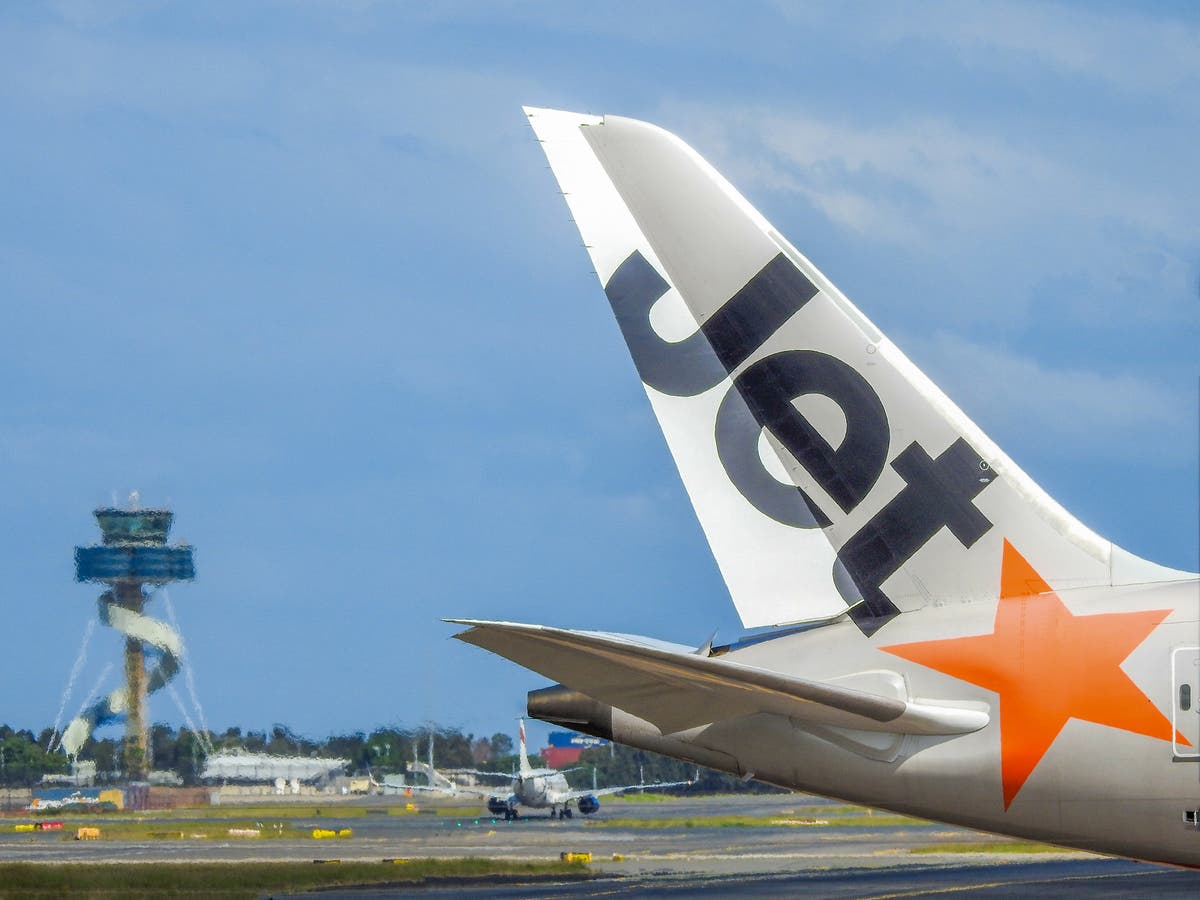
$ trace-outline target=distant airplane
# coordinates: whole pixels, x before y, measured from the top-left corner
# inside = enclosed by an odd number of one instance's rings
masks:
[[[833,285],[692,148],[656,126],[624,118],[528,108],[527,115],[557,177],[744,626],[775,628],[727,646],[694,648],[626,635],[467,619],[461,637],[562,683],[529,694],[529,715],[749,778],[967,827],[1148,860],[1200,867],[1200,580],[1139,558],[1093,533],[1047,495]],[[687,616],[686,598],[665,598]]]
[[[503,815],[506,821],[520,818],[519,808],[550,809],[550,818],[571,818],[573,814],[572,804],[585,816],[599,811],[599,797],[633,790],[682,786],[694,783],[689,781],[663,782],[612,787],[577,790],[568,785],[564,770],[549,768],[532,768],[528,759],[523,718],[519,723],[518,772],[511,774],[470,769],[437,770],[433,767],[431,742],[429,763],[411,763],[409,768],[426,775],[430,782],[429,786],[413,786],[413,790],[438,791],[452,796],[461,794],[485,797],[487,809],[494,815]],[[450,777],[457,774],[503,779],[510,782],[509,792],[498,793],[498,788],[459,784]]]

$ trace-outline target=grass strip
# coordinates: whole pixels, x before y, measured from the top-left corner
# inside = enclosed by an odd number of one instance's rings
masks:
[[[912,848],[909,852],[913,854],[940,854],[944,853],[957,854],[1053,854],[1078,852],[1066,848],[1035,842],[1010,841],[1008,842],[973,842],[951,843]]]
[[[888,827],[911,826],[923,826],[931,824],[925,820],[893,814],[876,814],[874,815],[848,815],[836,817],[830,817],[828,821],[829,827]]]
[[[311,831],[280,823],[261,823],[250,821],[229,820],[217,823],[207,822],[110,822],[99,826],[101,841],[122,841],[160,839],[164,840],[179,839],[199,840],[204,839],[230,839],[230,829],[242,832],[258,831],[258,835],[252,838],[244,834],[232,836],[247,840],[278,839],[282,838],[297,839],[310,836]],[[64,827],[61,837],[65,840],[75,839],[76,827]]]
[[[731,815],[649,818],[615,817],[586,822],[589,827],[646,829],[699,828],[725,828],[818,827],[822,828],[839,827],[890,827],[927,824],[921,820],[895,815],[851,816],[831,817],[827,819],[806,819],[784,814],[760,816]]]
[[[465,810],[477,810],[482,808],[479,803],[458,806],[439,804],[437,808],[417,805],[412,810],[402,806],[349,806],[277,805],[247,806],[232,804],[204,807],[182,807],[169,809],[96,813],[71,813],[14,819],[14,823],[27,821],[52,820],[62,821],[67,824],[92,825],[115,821],[135,821],[158,820],[189,821],[212,819],[236,821],[251,819],[259,821],[293,819],[345,819],[379,815],[412,817],[420,814],[463,815]]]
[[[412,809],[406,809],[404,804],[384,806],[318,805],[301,804],[253,805],[228,804],[204,807],[178,808],[167,810],[142,811],[135,814],[142,817],[193,819],[210,818],[253,818],[257,819],[324,818],[339,819],[364,817],[370,815],[381,815],[377,810],[384,809],[387,816],[413,816],[430,807],[417,802]],[[460,807],[452,807],[444,803],[439,803],[439,808],[454,809],[481,808],[481,804],[471,804]]]
[[[494,860],[481,858],[417,859],[398,862],[352,862],[322,864],[286,862],[232,863],[151,863],[117,864],[70,863],[66,864],[0,863],[0,898],[37,896],[56,897],[68,894],[74,897],[190,897],[255,898],[266,892],[297,891],[330,887],[408,885],[421,882],[469,882],[485,879],[588,878],[589,870],[581,863]]]

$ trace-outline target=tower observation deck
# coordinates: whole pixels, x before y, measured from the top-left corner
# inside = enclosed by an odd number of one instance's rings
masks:
[[[61,746],[74,758],[95,728],[125,717],[126,727],[123,763],[126,777],[138,781],[147,777],[149,725],[146,714],[147,695],[163,686],[178,672],[182,650],[178,634],[168,624],[145,615],[144,609],[149,598],[146,587],[153,589],[177,581],[191,581],[194,577],[193,550],[185,544],[167,545],[167,539],[173,520],[173,512],[163,509],[129,509],[103,508],[93,511],[102,533],[102,544],[75,548],[76,581],[109,585],[98,601],[100,620],[125,636],[124,659],[125,684],[81,713],[65,730]]]

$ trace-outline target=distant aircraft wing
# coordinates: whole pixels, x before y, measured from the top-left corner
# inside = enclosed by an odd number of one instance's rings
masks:
[[[984,727],[990,721],[987,712],[879,695],[696,654],[689,648],[614,634],[565,630],[536,625],[468,620],[446,620],[469,627],[454,637],[491,651],[608,704],[652,723],[664,734],[760,712],[773,713],[819,724],[879,732],[942,735],[968,733]]]
[[[561,802],[570,802],[585,797],[597,797],[627,792],[634,790],[644,790],[660,788],[687,786],[696,783],[690,779],[685,781],[663,782],[607,787],[593,790],[589,789],[573,789],[561,796]]]
[[[414,791],[436,793],[452,796],[460,794],[469,796],[488,797],[496,795],[498,788],[489,789],[477,786],[456,785],[452,787],[423,785],[404,785],[405,789]]]
[[[456,768],[454,769],[439,769],[438,771],[443,775],[472,775],[478,777],[488,777],[511,781],[513,776],[510,773],[504,772],[479,770],[462,768]]]

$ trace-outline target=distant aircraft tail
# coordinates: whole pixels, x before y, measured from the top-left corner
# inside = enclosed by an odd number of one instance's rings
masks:
[[[534,771],[528,759],[525,728],[523,718],[519,718],[519,742],[518,753],[519,775],[523,778],[533,775]]]
[[[785,624],[848,614],[869,635],[902,611],[936,603],[997,597],[1003,540],[1009,540],[1055,588],[1174,580],[1191,576],[1134,557],[1091,532],[1049,497],[712,167],[678,138],[652,125],[620,117],[525,109],[572,212],[744,626]]]
[[[427,760],[423,762],[418,760],[419,751],[418,744],[414,740],[413,751],[413,758],[408,767],[411,772],[425,776],[429,788],[453,793],[457,787],[455,782],[438,771],[434,762],[434,746],[435,734],[431,727],[427,748]]]

